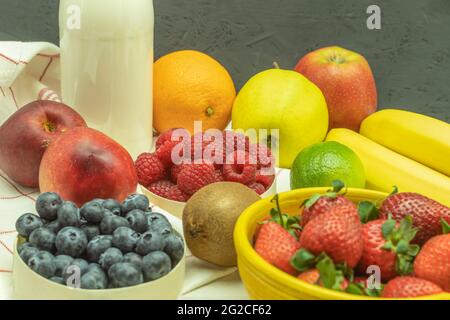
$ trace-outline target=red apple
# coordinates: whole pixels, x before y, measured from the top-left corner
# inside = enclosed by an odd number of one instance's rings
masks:
[[[56,192],[65,200],[74,201],[79,207],[96,198],[108,199],[112,198],[121,202],[130,194],[136,192],[138,181],[132,158],[128,152],[119,144],[101,132],[88,128],[75,128],[55,139],[48,148],[41,162],[39,178],[41,192]]]
[[[51,101],[35,101],[25,106],[12,115],[0,128],[0,169],[4,171],[12,180],[24,186],[34,188],[39,186],[39,168],[42,157],[47,147],[53,139],[69,129],[80,126],[85,127],[86,123],[79,114],[69,107],[63,104]]]
[[[321,89],[327,101],[330,117],[330,130],[334,128],[347,128],[355,131],[359,131],[362,121],[377,110],[377,90],[375,80],[370,65],[364,57],[357,53],[338,47],[327,47],[315,51],[308,54],[300,60],[295,70],[304,75]]]

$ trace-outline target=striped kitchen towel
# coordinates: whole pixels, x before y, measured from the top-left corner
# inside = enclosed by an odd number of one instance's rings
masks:
[[[20,107],[30,102],[38,99],[59,101],[60,82],[59,67],[59,48],[53,44],[41,42],[34,42],[30,43],[20,42],[0,42],[0,125],[12,114]]]

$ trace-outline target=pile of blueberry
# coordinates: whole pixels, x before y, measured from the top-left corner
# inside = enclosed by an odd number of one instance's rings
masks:
[[[147,197],[138,194],[130,195],[122,204],[113,199],[105,200],[97,199],[87,203],[80,209],[72,202],[62,200],[57,193],[44,193],[37,199],[36,209],[39,216],[30,213],[22,215],[16,222],[16,228],[22,239],[18,251],[24,262],[38,274],[59,284],[73,286],[91,290],[129,287],[156,280],[168,274],[180,261],[184,254],[184,241],[173,229],[166,217],[149,209],[149,201]],[[75,276],[79,275],[78,286]]]

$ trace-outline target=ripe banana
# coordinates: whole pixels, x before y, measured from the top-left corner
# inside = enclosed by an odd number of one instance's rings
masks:
[[[370,139],[398,153],[423,164],[450,177],[450,124],[444,122],[430,117],[410,112],[399,110],[383,110],[372,115],[363,122],[360,133]]]
[[[330,132],[326,141],[335,141],[345,145],[350,148],[359,156],[365,167],[367,183],[367,188],[380,191],[391,192],[396,185],[401,192],[415,192],[429,197],[447,206],[450,206],[450,178],[419,163],[394,152],[359,134],[346,129],[335,129]]]

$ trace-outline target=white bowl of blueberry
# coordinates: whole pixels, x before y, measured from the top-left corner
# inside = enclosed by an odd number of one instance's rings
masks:
[[[29,213],[21,216],[16,223],[16,228],[19,234],[14,250],[13,282],[15,299],[101,299],[176,299],[180,293],[184,279],[185,263],[185,243],[180,231],[175,229],[164,215],[150,210],[148,197],[137,194],[131,195],[122,203],[112,200],[95,199],[78,209],[74,203],[62,200],[56,193],[45,193],[38,198],[36,204],[37,215]]]

